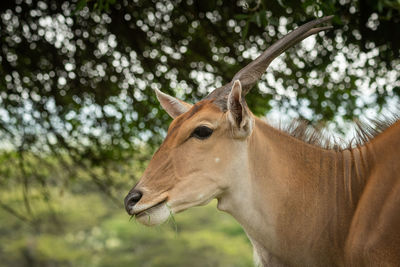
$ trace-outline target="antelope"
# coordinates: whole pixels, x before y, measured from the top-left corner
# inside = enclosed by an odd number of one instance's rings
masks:
[[[134,215],[139,222],[151,226],[163,223],[169,216],[192,207],[206,204],[213,199],[217,199],[219,209],[232,215],[242,226],[253,246],[256,264],[263,266],[400,266],[400,121],[396,118],[371,128],[360,126],[358,138],[362,140],[356,145],[341,148],[325,145],[322,137],[299,124],[285,130],[279,129],[254,116],[246,104],[245,96],[277,56],[309,36],[332,27],[315,27],[330,20],[333,16],[328,16],[311,21],[294,30],[272,45],[257,58],[239,71],[228,84],[214,90],[202,100],[192,105],[155,89],[156,95],[162,107],[173,118],[165,139],[150,161],[140,180],[130,191],[125,200],[125,207],[129,215]]]

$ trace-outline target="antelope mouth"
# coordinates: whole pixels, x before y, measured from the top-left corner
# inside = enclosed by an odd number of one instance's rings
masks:
[[[165,199],[153,205],[138,212],[134,212],[132,215],[133,215],[137,218],[141,217],[145,215],[149,215],[154,211],[155,211],[160,208],[164,205],[166,205],[167,200]]]
[[[152,205],[143,205],[140,210],[134,211],[130,214],[133,215],[137,221],[143,224],[148,226],[152,226],[159,225],[166,221],[171,215],[171,212],[167,203],[167,198],[164,198],[164,199]]]

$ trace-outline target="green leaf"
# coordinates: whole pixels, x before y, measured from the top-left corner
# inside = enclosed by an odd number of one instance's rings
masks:
[[[266,27],[268,23],[267,19],[267,15],[266,10],[262,10],[261,12],[260,10],[260,17],[261,23],[263,27]]]
[[[261,27],[262,23],[261,25],[261,20],[260,13],[256,13],[255,16],[255,20],[258,27]]]
[[[245,40],[247,36],[249,27],[249,23],[250,24],[248,20],[242,32],[242,40]]]
[[[377,8],[379,12],[382,12],[383,8],[383,5],[381,1],[378,1],[377,4]]]
[[[87,1],[85,0],[79,0],[79,1],[76,6],[75,10],[73,11],[73,15],[74,15],[78,12],[80,11],[87,5]]]
[[[242,20],[243,19],[247,20],[249,17],[249,15],[247,14],[236,14],[238,15],[234,15],[234,18],[238,20]]]

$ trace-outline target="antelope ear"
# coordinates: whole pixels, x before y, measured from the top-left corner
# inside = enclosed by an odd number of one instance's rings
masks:
[[[155,89],[156,94],[157,98],[159,101],[164,110],[173,118],[175,118],[189,110],[192,106],[192,105],[176,98],[166,94],[157,89]]]
[[[244,138],[251,135],[254,123],[254,119],[249,110],[245,101],[242,97],[242,88],[240,80],[236,80],[233,85],[231,91],[229,95],[227,104],[228,110],[228,119],[232,126],[235,137]]]

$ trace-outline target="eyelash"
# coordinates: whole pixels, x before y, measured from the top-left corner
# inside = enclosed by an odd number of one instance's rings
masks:
[[[194,137],[198,139],[203,140],[208,138],[212,135],[213,131],[214,130],[206,126],[200,126],[196,128],[195,129],[192,133],[190,137]]]

